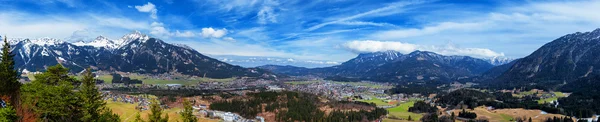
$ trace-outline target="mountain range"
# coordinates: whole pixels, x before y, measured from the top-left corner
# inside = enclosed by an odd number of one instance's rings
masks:
[[[446,56],[424,51],[417,51],[407,54],[391,51],[368,53],[363,53],[352,59],[339,65],[321,68],[306,68],[290,66],[283,66],[269,65],[258,67],[265,69],[270,70],[276,73],[299,76],[304,75],[311,75],[325,77],[339,76],[351,78],[359,78],[363,80],[386,81],[408,81],[431,80],[454,81],[460,80],[467,81],[484,82],[497,85],[510,86],[518,86],[535,84],[554,85],[564,84],[577,79],[600,75],[600,57],[600,28],[590,32],[579,32],[563,36],[548,43],[526,57],[514,60],[501,58],[479,59],[466,56]]]
[[[91,41],[66,42],[58,39],[47,38],[33,39],[9,39],[12,50],[15,55],[15,67],[20,71],[24,73],[43,70],[47,67],[53,65],[60,64],[71,69],[74,73],[81,72],[86,68],[90,67],[96,70],[144,73],[154,74],[171,73],[178,73],[203,77],[220,78],[224,78],[240,76],[263,77],[271,77],[272,74],[261,69],[253,68],[245,68],[229,64],[206,56],[186,46],[166,43],[159,39],[150,37],[137,31],[125,35],[119,39],[113,40],[100,36]]]
[[[42,71],[48,66],[60,64],[69,68],[75,73],[80,72],[89,67],[96,70],[130,72],[147,73],[151,74],[176,73],[205,77],[222,78],[241,76],[262,77],[272,77],[274,73],[295,76],[344,77],[366,80],[398,82],[431,80],[454,81],[473,78],[479,81],[485,81],[493,79],[493,83],[518,85],[536,83],[563,84],[577,79],[600,74],[600,57],[600,28],[590,32],[568,34],[546,44],[528,56],[520,59],[496,58],[482,59],[465,56],[447,56],[425,51],[416,51],[406,54],[393,51],[362,53],[356,57],[340,64],[317,68],[307,68],[294,66],[266,65],[255,68],[246,68],[227,63],[230,59],[215,59],[200,53],[185,45],[169,44],[159,39],[150,37],[137,31],[125,35],[121,38],[113,40],[100,36],[91,41],[66,42],[58,39],[47,38],[31,39],[9,39],[15,58],[16,68],[22,72]],[[264,59],[253,57],[239,57],[235,60],[247,58],[255,60],[250,61],[260,61]],[[264,60],[284,61],[284,58],[265,58]],[[287,63],[293,62],[294,59],[286,59]]]
[[[384,52],[363,53],[354,58],[339,65],[329,67],[317,68],[306,68],[290,66],[285,66],[267,65],[259,67],[265,69],[270,70],[276,73],[280,73],[294,76],[309,75],[325,77],[339,76],[353,78],[359,78],[363,80],[386,81],[395,82],[427,80],[434,80],[449,81],[462,79],[477,76],[494,67],[495,66],[485,60],[466,56],[447,56],[425,51],[415,51],[408,54],[404,54],[394,51],[382,51]]]

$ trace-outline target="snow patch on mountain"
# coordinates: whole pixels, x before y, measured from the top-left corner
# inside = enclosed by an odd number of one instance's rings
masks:
[[[138,31],[133,31],[132,33],[125,35],[122,38],[114,40],[109,39],[103,36],[100,36],[95,39],[92,41],[88,42],[82,41],[75,42],[72,44],[79,46],[91,46],[99,48],[102,47],[109,49],[115,49],[120,48],[125,45],[130,43],[130,42],[138,40],[139,41],[143,43],[143,42],[147,41],[150,37]]]
[[[516,59],[505,57],[494,57],[485,59],[484,60],[489,62],[491,64],[497,66],[509,63],[514,60]]]
[[[90,42],[79,41],[72,44],[79,46],[87,46],[100,47],[104,47],[109,49],[113,49],[117,47],[118,45],[116,44],[111,40],[103,36],[99,36],[94,40]]]
[[[45,38],[42,38],[30,40],[30,44],[33,44],[43,46],[57,45],[60,44],[65,43],[64,41],[57,39],[47,37],[43,37]]]

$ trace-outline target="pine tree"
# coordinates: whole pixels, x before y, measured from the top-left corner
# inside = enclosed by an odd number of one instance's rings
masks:
[[[529,116],[528,122],[532,122],[532,118],[530,117]]]
[[[412,121],[412,117],[409,115],[407,120],[410,121]]]
[[[2,108],[1,107],[3,106],[0,106],[0,122],[13,122],[17,121],[19,117],[18,117],[16,112],[14,108],[9,104],[11,103],[7,103],[6,107]]]
[[[15,63],[13,58],[14,56],[10,50],[10,45],[7,41],[7,37],[5,35],[4,39],[4,43],[2,51],[2,55],[0,61],[0,96],[6,95],[10,97],[10,99],[8,102],[14,105],[19,105],[18,101],[18,97],[19,91],[21,84],[18,80],[19,76],[17,71],[13,68]]]
[[[167,122],[169,118],[167,113],[166,115],[165,113],[165,117],[161,117],[163,111],[162,110],[161,106],[160,106],[158,101],[157,100],[153,100],[151,103],[150,108],[151,113],[150,114],[148,117],[149,117],[149,122]]]
[[[133,122],[144,122],[142,118],[141,117],[140,113],[138,112],[137,111],[135,118]]]
[[[68,69],[58,64],[58,65],[49,67],[45,73],[34,75],[35,80],[30,83],[24,85],[20,88],[22,93],[21,99],[24,105],[33,110],[33,111],[37,116],[40,121],[79,121],[83,114],[81,100],[75,92],[74,85],[78,85],[78,81],[68,75]]]
[[[193,110],[192,105],[189,100],[184,100],[183,103],[184,108],[182,112],[180,114],[183,120],[183,122],[197,122],[198,120],[193,114]]]
[[[168,113],[165,113],[165,116],[159,121],[162,122],[168,122],[169,118]]]
[[[82,78],[80,89],[78,93],[81,100],[82,100],[83,106],[83,116],[80,121],[86,122],[105,121],[119,119],[118,115],[113,114],[111,110],[105,107],[107,105],[106,104],[102,98],[102,96],[98,90],[95,85],[96,83],[93,75],[90,69],[88,68],[83,75],[83,80]]]

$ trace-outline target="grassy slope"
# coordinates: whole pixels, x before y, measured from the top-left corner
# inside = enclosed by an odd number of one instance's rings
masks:
[[[126,122],[127,122],[131,121],[135,119],[135,115],[137,114],[138,110],[134,109],[137,104],[131,104],[119,102],[113,102],[109,100],[108,102],[107,100],[107,107],[111,109],[112,109],[113,113],[120,115],[121,121]],[[169,122],[181,121],[181,118],[177,112],[181,111],[181,108],[174,108],[170,109],[163,110],[163,114],[168,112],[169,118]],[[148,110],[144,111],[143,110],[140,114],[142,118],[142,119],[147,120],[148,118],[148,114],[151,112]],[[215,122],[218,120],[213,120],[201,118],[199,118],[200,121],[204,122],[206,121]]]

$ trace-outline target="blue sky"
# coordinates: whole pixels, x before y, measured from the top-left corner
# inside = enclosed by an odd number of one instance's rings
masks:
[[[0,33],[16,38],[32,38],[49,37],[63,39],[74,37],[83,37],[91,39],[101,35],[116,39],[134,30],[138,30],[153,37],[159,38],[171,43],[179,43],[188,45],[205,54],[218,55],[263,56],[311,60],[344,61],[354,57],[359,53],[389,50],[395,50],[406,53],[416,50],[425,50],[447,55],[464,55],[483,58],[499,56],[515,58],[524,57],[547,42],[569,33],[591,31],[600,27],[600,1],[487,1],[467,0],[435,1],[343,0],[192,0],[122,0],[108,1],[86,0],[0,0]]]

